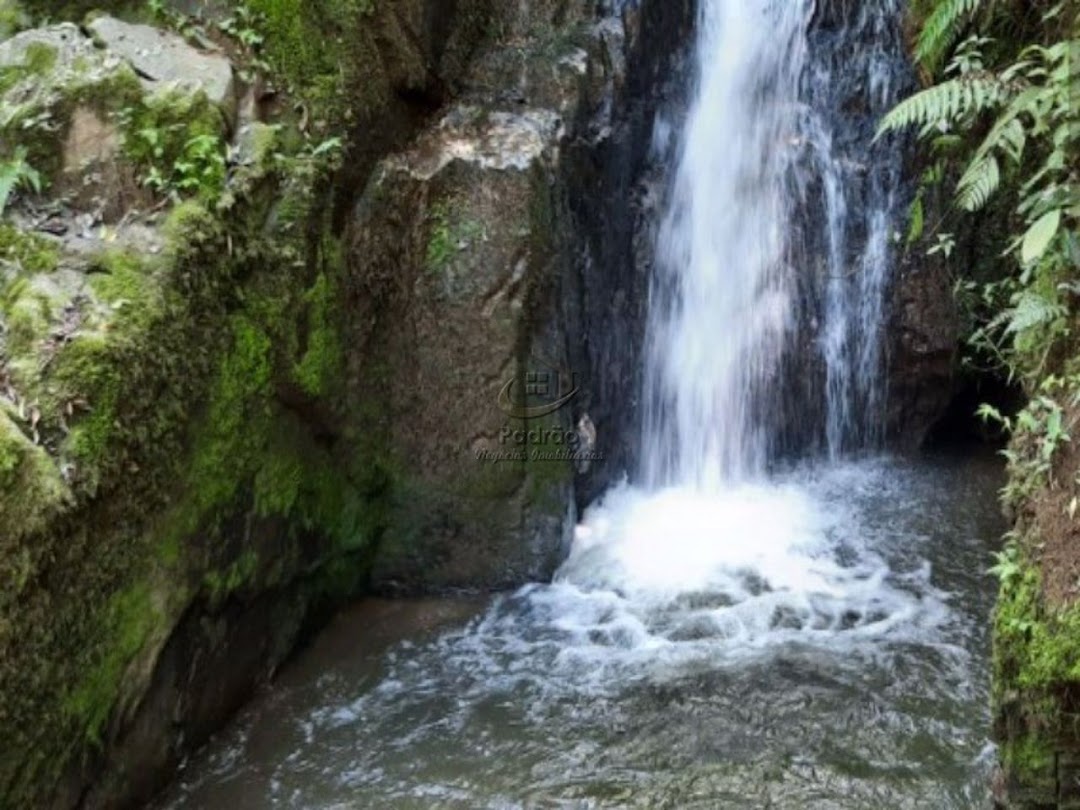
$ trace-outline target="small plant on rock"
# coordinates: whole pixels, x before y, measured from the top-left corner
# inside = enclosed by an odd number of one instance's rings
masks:
[[[16,191],[20,189],[29,189],[37,193],[41,192],[42,184],[41,176],[27,161],[27,149],[19,146],[10,160],[0,161],[0,217],[4,214],[11,196]]]

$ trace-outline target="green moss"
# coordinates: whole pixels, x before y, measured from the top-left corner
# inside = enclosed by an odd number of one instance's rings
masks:
[[[152,328],[165,317],[165,299],[156,262],[120,250],[99,255],[89,279],[92,290],[112,311],[111,321],[97,325],[97,330],[84,330],[56,355],[43,402],[46,418],[60,419],[68,403],[78,400],[86,404],[90,412],[75,421],[63,445],[63,453],[76,462],[80,484],[89,492],[96,492],[117,443],[125,440],[139,442],[148,440],[152,426],[141,420],[124,424],[121,413],[129,391],[129,378],[133,361],[149,352],[147,341],[153,340]]]
[[[156,191],[193,195],[209,200],[215,200],[224,186],[226,171],[225,120],[222,111],[213,104],[202,91],[195,93],[178,90],[163,94],[154,94],[125,109],[120,117],[124,136],[125,155],[142,171],[145,183]]]
[[[8,223],[0,222],[0,262],[14,264],[21,273],[45,273],[53,271],[58,264],[59,254],[55,244],[45,239],[21,231]]]
[[[58,254],[54,245],[46,240],[22,233],[10,225],[0,223],[0,266],[6,266],[6,281],[0,282],[0,319],[6,330],[7,356],[19,367],[36,353],[38,345],[49,336],[54,303],[32,283],[33,276],[51,273],[58,265]]]
[[[48,336],[50,329],[50,314],[47,300],[30,292],[28,279],[17,279],[8,289],[3,302],[3,320],[6,328],[8,349],[15,357],[22,359],[34,352],[37,346]]]
[[[62,168],[63,145],[68,133],[74,111],[79,108],[92,110],[103,120],[111,120],[122,111],[140,102],[143,92],[137,76],[128,63],[121,62],[95,71],[47,70],[42,76],[24,66],[13,70],[21,71],[14,81],[38,75],[35,87],[25,100],[5,105],[0,134],[9,144],[25,146],[28,152],[27,162],[47,180],[55,179]],[[32,61],[40,71],[50,63],[45,50],[39,49]],[[0,76],[0,93],[12,85],[13,75],[10,70]]]
[[[28,17],[18,0],[0,0],[0,41],[10,37],[29,26],[30,22]]]
[[[94,292],[114,313],[113,330],[129,335],[136,333],[142,335],[158,320],[163,316],[164,299],[161,281],[162,270],[156,260],[124,250],[111,250],[98,255],[95,259],[89,277],[89,283]]]
[[[447,206],[437,206],[432,212],[430,219],[430,230],[426,257],[427,269],[432,272],[438,272],[447,266],[456,252],[456,246],[453,236],[449,214]]]
[[[43,42],[32,42],[25,47],[22,64],[12,64],[0,68],[0,94],[5,93],[21,81],[33,77],[43,77],[51,73],[57,62],[59,54],[56,48]],[[0,30],[5,26],[4,12],[0,8]]]
[[[259,556],[253,551],[249,550],[244,553],[223,572],[215,571],[209,572],[203,580],[212,604],[219,604],[233,594],[251,583],[259,566]]]
[[[1034,548],[1032,537],[1013,545],[1002,558],[999,568],[1003,581],[994,617],[993,640],[994,651],[993,698],[998,718],[1002,760],[1010,777],[1027,789],[1053,797],[1056,793],[1056,752],[1075,746],[1077,716],[1073,704],[1080,685],[1080,605],[1056,610],[1045,604],[1038,566],[1024,549]]]
[[[71,495],[56,466],[41,447],[35,446],[4,413],[0,411],[0,524],[5,527],[5,541],[13,542],[43,529],[49,521],[70,504]]]
[[[1070,683],[1080,686],[1080,605],[1054,611],[1043,604],[1041,581],[1037,566],[1025,560],[1020,563],[1020,571],[1003,582],[995,614],[995,661],[1000,680],[1009,686],[1037,692],[1054,689]]]
[[[342,327],[341,323],[340,296],[336,284],[324,273],[319,275],[314,284],[304,296],[308,322],[306,348],[295,370],[296,380],[307,394],[317,397],[331,394],[336,384],[341,380],[344,363],[344,349],[341,338]]]
[[[87,662],[84,679],[64,698],[64,709],[91,742],[100,743],[106,724],[122,690],[124,671],[140,652],[160,618],[153,602],[149,585],[140,585],[111,597],[101,618],[106,624],[109,641],[97,648]]]
[[[307,471],[302,457],[283,448],[272,448],[266,455],[265,461],[255,474],[254,487],[254,502],[256,513],[261,516],[290,515],[298,503],[305,480]]]
[[[358,39],[358,30],[364,19],[374,11],[376,0],[323,0],[313,3],[308,0],[249,0],[249,8],[262,15],[266,53],[273,67],[291,83],[299,96],[321,104],[332,103],[342,90],[343,76],[349,71],[348,52]]]
[[[123,399],[124,389],[123,373],[117,362],[118,356],[114,346],[108,338],[99,336],[84,336],[75,341],[63,351],[58,362],[56,377],[64,393],[57,397],[52,410],[60,413],[64,399],[79,397],[88,403],[89,414],[76,423],[65,442],[66,452],[79,463],[80,480],[89,493],[96,492],[101,479],[101,466],[108,454],[114,434],[123,428],[118,421],[118,409]]]
[[[218,508],[230,506],[248,472],[254,469],[260,443],[265,437],[270,416],[267,398],[271,381],[271,338],[245,315],[235,315],[230,322],[232,345],[222,360],[212,390],[205,424],[199,432],[192,465],[191,482],[193,505],[187,524],[181,528],[186,533],[194,531],[198,523]]]
[[[1053,745],[1048,738],[1037,733],[1028,733],[1007,741],[1001,748],[1001,759],[1012,776],[1022,783],[1030,787],[1037,786],[1041,783],[1049,783],[1048,787],[1052,790],[1056,789],[1056,753]]]
[[[0,576],[29,590],[0,615],[0,729],[8,743],[0,755],[0,806],[34,806],[88,739],[100,740],[112,716],[145,686],[147,655],[197,595],[211,598],[305,577],[337,597],[363,583],[367,550],[385,522],[385,481],[363,438],[337,442],[336,392],[343,383],[342,258],[337,241],[327,237],[329,213],[316,189],[327,189],[326,173],[317,160],[294,158],[260,168],[264,176],[216,207],[205,200],[179,205],[164,226],[169,245],[157,258],[117,250],[97,258],[87,278],[94,296],[76,332],[36,369],[35,387],[58,459],[18,435],[14,447],[0,440],[0,468],[6,485],[39,464],[61,485],[60,464],[73,482],[63,521],[51,520],[17,553],[0,553]],[[0,228],[0,250],[44,271],[55,267],[56,254]],[[238,520],[265,517],[274,560],[224,528]],[[169,570],[168,586],[150,587],[157,569]],[[13,298],[30,296],[24,279]],[[51,577],[32,576],[47,561]]]
[[[451,213],[454,207],[451,202],[443,202],[434,207],[429,217],[429,235],[426,256],[426,266],[431,273],[445,272],[465,246],[482,237],[484,230],[482,224],[473,219],[461,217]]]
[[[56,64],[58,57],[58,52],[56,48],[45,43],[33,42],[26,47],[24,63],[26,68],[31,74],[44,75],[52,71]]]

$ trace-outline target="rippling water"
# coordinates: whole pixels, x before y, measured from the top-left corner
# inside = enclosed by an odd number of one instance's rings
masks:
[[[391,614],[359,612],[341,622],[229,731],[190,763],[162,807],[243,810],[257,808],[984,808],[992,752],[988,745],[988,627],[994,587],[985,570],[1001,527],[995,496],[1001,466],[991,459],[941,459],[917,464],[888,460],[801,469],[759,485],[745,483],[708,500],[676,488],[650,494],[619,488],[587,515],[570,558],[551,585],[533,585],[485,605],[421,604],[419,627],[401,607]]]

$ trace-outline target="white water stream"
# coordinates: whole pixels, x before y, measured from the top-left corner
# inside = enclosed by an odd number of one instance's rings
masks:
[[[802,99],[803,87],[830,77],[807,76],[808,28],[814,8],[813,0],[702,0],[699,12],[693,101],[677,156],[668,208],[659,231],[647,337],[646,401],[641,484],[617,488],[586,513],[571,554],[556,579],[590,592],[618,593],[635,616],[655,608],[664,613],[686,593],[708,593],[713,607],[673,621],[661,637],[667,640],[689,622],[698,632],[725,638],[729,653],[800,637],[834,645],[856,630],[859,637],[934,620],[936,607],[888,585],[889,571],[866,542],[846,536],[841,562],[837,538],[848,515],[816,500],[808,487],[773,481],[768,473],[785,354],[801,341],[815,343],[805,354],[819,357],[826,370],[823,409],[788,410],[808,422],[823,411],[828,460],[833,464],[845,450],[880,432],[866,426],[880,421],[881,361],[880,328],[889,265],[887,208],[890,193],[873,195],[866,244],[854,257],[846,243],[849,230],[844,168],[836,155],[827,116]],[[798,331],[798,274],[815,274],[815,259],[790,244],[801,191],[814,173],[821,178],[825,208],[815,213],[824,232],[823,323],[813,336]],[[871,60],[868,79],[883,105],[889,103],[885,80]],[[868,4],[867,15],[895,13],[891,3]]]
[[[881,433],[883,394],[881,331],[890,264],[891,207],[897,189],[875,179],[856,205],[849,200],[855,169],[840,157],[829,114],[814,103],[837,77],[812,67],[808,39],[813,0],[700,0],[692,107],[675,150],[668,207],[658,231],[649,321],[641,472],[633,482],[616,487],[585,513],[569,556],[553,581],[498,599],[462,630],[398,647],[361,665],[324,661],[319,674],[284,687],[201,760],[169,802],[172,808],[685,808],[972,808],[985,794],[985,626],[991,590],[983,575],[987,535],[994,534],[993,467],[914,467],[891,461],[843,460],[849,452],[870,450]],[[819,459],[776,472],[778,413],[821,438]],[[855,47],[848,71],[860,71],[871,104],[883,111],[895,94],[882,54]],[[789,375],[818,363],[822,402],[782,402]],[[859,14],[868,31],[899,13],[893,0],[873,0]],[[797,211],[809,209],[818,237],[795,245]],[[807,206],[807,188],[817,183],[822,204]],[[819,302],[813,314],[804,311],[807,288]]]

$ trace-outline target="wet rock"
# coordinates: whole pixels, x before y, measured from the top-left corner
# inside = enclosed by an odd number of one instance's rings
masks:
[[[949,407],[953,396],[959,351],[959,319],[948,269],[940,262],[924,259],[916,247],[901,263],[898,277],[891,300],[891,318],[889,326],[889,396],[887,418],[888,434],[893,444],[906,449],[919,449]]]
[[[235,114],[236,96],[232,66],[227,57],[222,54],[197,50],[178,36],[146,25],[129,24],[110,16],[98,16],[87,27],[97,41],[112,53],[124,58],[130,63],[149,92],[166,92],[179,88],[191,93],[201,89],[213,103],[219,106],[231,116]]]
[[[25,584],[30,571],[4,570],[18,567],[19,556],[11,553],[21,539],[44,527],[70,504],[73,496],[46,451],[34,441],[35,427],[32,409],[17,407],[0,395],[0,511],[8,520],[0,540],[0,574],[8,577],[6,581],[14,585],[14,593],[9,592],[0,598],[0,609],[10,599],[15,598]]]
[[[532,461],[532,451],[556,448],[519,443],[507,437],[523,428],[543,426],[566,436],[570,423],[557,411],[525,424],[500,397],[510,387],[520,391],[542,356],[558,367],[564,366],[559,345],[545,345],[543,321],[550,318],[550,300],[535,294],[550,278],[556,248],[549,224],[553,215],[549,195],[560,132],[557,115],[550,111],[493,112],[478,120],[468,107],[451,113],[411,150],[386,160],[369,195],[380,203],[364,207],[354,225],[354,283],[367,301],[356,306],[358,338],[369,361],[395,369],[380,380],[376,397],[386,411],[397,414],[388,437],[394,456],[402,460],[401,502],[376,559],[373,577],[378,589],[411,591],[458,588],[501,588],[548,576],[558,563],[568,539],[572,473],[568,460]],[[361,366],[362,396],[370,398],[377,371]]]
[[[401,159],[391,161],[392,165],[407,172],[417,179],[429,180],[455,161],[473,164],[484,170],[504,171],[509,170],[525,171],[548,150],[557,146],[561,134],[561,119],[556,111],[544,109],[527,109],[519,111],[487,111],[475,106],[463,106],[450,112],[433,132],[422,137],[417,148]]]
[[[626,471],[630,458],[644,300],[643,268],[633,262],[635,202],[629,187],[643,170],[660,63],[670,59],[687,32],[693,5],[648,3],[632,14],[591,17],[584,3],[559,12],[541,5],[511,10],[505,46],[481,57],[460,100],[408,149],[384,160],[354,213],[350,229],[350,344],[358,347],[349,410],[373,414],[362,430],[367,435],[384,435],[398,472],[399,501],[375,560],[373,583],[389,591],[504,588],[549,576],[566,551],[577,505]],[[626,34],[643,16],[663,34],[645,45]],[[617,146],[607,141],[621,127]]]
[[[342,224],[369,183],[372,167],[390,151],[402,153],[460,91],[496,3],[425,1],[375,5],[372,14],[351,18],[339,3],[305,2],[302,9],[343,34],[330,58],[305,61],[301,74],[278,79],[271,127],[251,121],[233,144],[216,139],[224,127],[201,82],[174,81],[145,58],[175,57],[162,33],[140,48],[97,23],[99,48],[73,26],[60,27],[64,49],[6,46],[13,71],[0,80],[0,142],[32,150],[28,161],[51,181],[45,195],[18,194],[0,233],[0,405],[15,428],[20,472],[43,466],[33,485],[59,481],[75,498],[18,541],[6,530],[24,504],[0,500],[0,577],[19,584],[0,597],[0,807],[115,808],[142,806],[188,753],[208,739],[334,605],[366,588],[377,543],[390,536],[389,512],[402,559],[431,562],[419,533],[434,515],[448,519],[432,536],[467,551],[445,562],[443,582],[479,581],[470,565],[510,571],[488,584],[502,585],[551,568],[557,557],[520,569],[485,539],[508,526],[505,543],[551,532],[549,515],[567,510],[568,491],[515,475],[477,493],[469,519],[453,526],[454,491],[407,484],[450,481],[444,444],[475,430],[473,387],[498,411],[485,380],[455,374],[453,361],[433,370],[403,352],[393,390],[404,406],[390,430],[404,450],[427,426],[407,419],[434,414],[461,389],[468,393],[451,404],[458,423],[405,462],[382,452],[381,430],[353,410],[372,400],[343,397],[345,352],[372,376],[356,379],[355,394],[380,388],[378,358],[344,339]],[[455,330],[487,321],[489,331],[474,331],[478,359],[513,360],[525,327],[527,262],[505,253],[530,241],[516,230],[502,243],[470,225],[475,218],[530,217],[522,189],[544,189],[546,152],[554,125],[531,111],[560,109],[539,91],[524,109],[510,104],[482,139],[455,128],[475,159],[449,161],[426,182],[402,170],[387,187],[405,199],[427,183],[449,190],[456,172],[478,173],[460,187],[464,231],[454,221],[429,266],[426,209],[367,200],[387,227],[373,239],[424,252],[408,266],[380,266],[393,293],[415,294],[420,305],[400,329],[418,327],[425,345],[444,345],[444,358],[474,348]],[[180,187],[176,155],[190,143],[194,118],[201,138],[221,154],[224,190]],[[107,159],[115,135],[136,170],[136,199],[92,181]],[[290,114],[302,100],[312,137],[339,138],[349,158],[339,175]],[[546,86],[568,94],[581,76],[560,66]],[[75,192],[85,186],[119,202],[108,212]],[[285,98],[284,86],[325,89],[320,100]],[[161,157],[153,152],[154,134],[177,135]],[[487,172],[506,181],[485,196],[479,179]],[[362,324],[370,302],[362,299],[347,317]],[[277,45],[307,28],[307,18],[278,36]],[[486,525],[490,535],[474,538],[460,529]],[[34,508],[49,501],[21,488]],[[505,509],[503,497],[535,511]],[[413,217],[413,231],[393,219]]]

